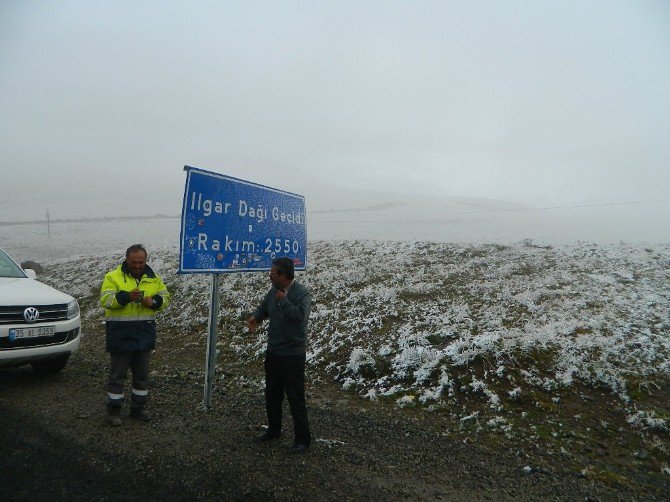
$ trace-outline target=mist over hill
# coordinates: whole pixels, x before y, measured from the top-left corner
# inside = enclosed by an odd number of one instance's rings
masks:
[[[482,198],[408,194],[347,188],[321,183],[297,183],[290,190],[305,196],[307,215],[307,235],[309,240],[335,240],[368,239],[383,241],[469,243],[491,243],[508,244],[530,239],[540,244],[572,244],[580,242],[611,244],[623,242],[631,244],[661,244],[670,242],[670,201],[634,201],[626,203],[533,207],[508,201]],[[0,245],[32,259],[45,255],[71,256],[78,253],[77,247],[91,252],[125,247],[128,242],[142,242],[150,247],[179,246],[182,187],[172,187],[153,200],[133,196],[134,190],[127,192],[132,200],[120,201],[106,195],[99,189],[93,189],[78,197],[64,197],[37,212],[41,202],[34,200],[3,204],[0,213]],[[52,223],[47,228],[46,210]]]

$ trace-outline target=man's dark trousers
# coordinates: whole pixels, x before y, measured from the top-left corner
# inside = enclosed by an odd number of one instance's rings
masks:
[[[108,398],[108,404],[112,406],[121,406],[123,401],[124,387],[124,383],[127,377],[129,367],[132,373],[131,408],[142,408],[148,399],[147,388],[148,390],[149,365],[152,350],[138,350],[125,352],[111,353],[111,362],[108,383],[108,390],[111,395],[120,395],[120,398],[112,399]]]
[[[273,436],[279,436],[281,432],[282,414],[282,405],[285,393],[288,399],[294,423],[295,435],[295,442],[307,445],[311,444],[311,437],[306,407],[304,386],[305,366],[305,354],[286,356],[281,356],[274,354],[266,353],[264,365],[266,387],[265,391],[266,405],[269,426],[268,433]]]

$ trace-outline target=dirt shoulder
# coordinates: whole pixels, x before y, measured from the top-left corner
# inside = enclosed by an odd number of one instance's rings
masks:
[[[261,446],[251,443],[265,421],[261,388],[239,383],[239,368],[227,365],[222,383],[214,388],[213,409],[202,410],[202,378],[193,372],[161,371],[161,356],[157,353],[151,385],[151,408],[156,418],[146,425],[125,419],[122,427],[110,428],[104,423],[104,391],[108,358],[95,337],[101,334],[90,331],[81,348],[61,374],[47,379],[34,375],[29,367],[0,370],[2,385],[0,389],[0,499],[9,500],[339,500],[661,500],[668,494],[670,476],[651,472],[644,460],[627,463],[628,475],[598,476],[604,463],[614,461],[614,450],[605,444],[605,454],[587,446],[578,457],[568,457],[539,444],[534,448],[504,437],[461,430],[446,417],[413,410],[399,410],[386,403],[365,401],[327,385],[310,385],[308,405],[315,441],[306,455],[290,455],[287,451],[292,441],[290,414],[285,409],[285,434],[279,442]]]

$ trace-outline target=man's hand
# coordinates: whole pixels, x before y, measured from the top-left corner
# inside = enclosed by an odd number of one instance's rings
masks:
[[[279,301],[283,300],[287,295],[286,294],[283,290],[279,289],[276,289],[275,296],[278,302]]]
[[[137,288],[136,288],[130,291],[130,298],[132,302],[137,302],[140,298],[142,292]]]
[[[256,318],[253,316],[251,316],[247,318],[246,323],[249,330],[249,331],[253,333],[256,329],[258,324]]]
[[[153,297],[149,296],[150,297],[144,297],[141,302],[143,306],[150,308],[152,308],[154,304]]]

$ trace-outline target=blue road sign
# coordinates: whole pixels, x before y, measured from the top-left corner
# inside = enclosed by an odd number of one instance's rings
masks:
[[[182,211],[181,225],[179,273],[214,273],[270,270],[272,258],[286,256],[293,260],[296,270],[304,270],[306,266],[306,235],[305,204],[303,196],[185,165],[187,172]]]

